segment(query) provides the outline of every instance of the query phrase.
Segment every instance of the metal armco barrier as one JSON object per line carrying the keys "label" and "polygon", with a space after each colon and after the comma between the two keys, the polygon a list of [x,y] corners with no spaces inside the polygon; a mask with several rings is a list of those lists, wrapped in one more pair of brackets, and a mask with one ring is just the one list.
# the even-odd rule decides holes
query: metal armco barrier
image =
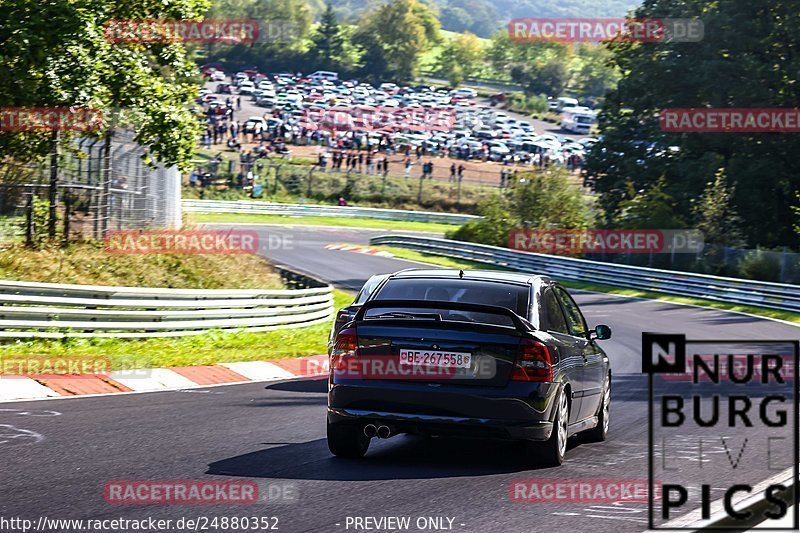
{"label": "metal armco barrier", "polygon": [[355,217],[389,220],[431,222],[459,225],[481,217],[471,215],[401,210],[344,206],[334,206],[311,204],[287,204],[268,202],[242,200],[238,201],[196,200],[183,199],[182,204],[183,212],[194,213],[234,213],[267,214],[293,216]]}
{"label": "metal armco barrier", "polygon": [[758,306],[788,311],[800,311],[800,286],[722,277],[607,263],[520,251],[498,247],[444,239],[398,235],[385,235],[370,239],[370,244],[397,246],[432,254],[481,262],[500,266],[513,270],[545,275],[555,278],[652,291],[668,294],[694,297],[730,303]]}
{"label": "metal armco barrier", "polygon": [[[92,286],[6,281],[0,281],[0,338],[31,338],[96,337],[135,338],[199,335],[215,329],[258,331],[302,327],[327,321],[333,314],[332,287],[293,272],[294,286],[302,285],[309,288],[282,290],[211,290]],[[285,269],[278,269],[287,277]]]}

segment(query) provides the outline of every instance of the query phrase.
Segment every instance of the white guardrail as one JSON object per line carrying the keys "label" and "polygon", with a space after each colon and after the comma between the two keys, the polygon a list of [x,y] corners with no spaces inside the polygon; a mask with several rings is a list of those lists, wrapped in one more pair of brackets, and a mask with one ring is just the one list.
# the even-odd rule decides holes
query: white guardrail
{"label": "white guardrail", "polygon": [[302,327],[327,321],[333,314],[332,286],[326,285],[308,288],[280,290],[211,290],[92,286],[8,281],[0,281],[0,338],[20,338],[105,337],[128,338],[165,337],[196,335],[216,329],[258,331]]}
{"label": "white guardrail", "polygon": [[288,204],[247,200],[233,201],[201,200],[183,199],[182,204],[183,212],[194,213],[234,213],[267,214],[290,216],[310,216],[343,217],[350,218],[355,217],[388,220],[431,222],[459,225],[482,217],[472,215],[415,211],[347,206],[336,206],[312,204]]}
{"label": "white guardrail", "polygon": [[730,303],[758,306],[796,312],[800,311],[800,286],[713,276],[600,262],[519,251],[506,248],[442,239],[401,235],[385,235],[370,239],[370,244],[397,246],[431,254],[480,262],[501,266],[514,270],[550,276],[554,278],[645,290],[669,294],[694,297]]}

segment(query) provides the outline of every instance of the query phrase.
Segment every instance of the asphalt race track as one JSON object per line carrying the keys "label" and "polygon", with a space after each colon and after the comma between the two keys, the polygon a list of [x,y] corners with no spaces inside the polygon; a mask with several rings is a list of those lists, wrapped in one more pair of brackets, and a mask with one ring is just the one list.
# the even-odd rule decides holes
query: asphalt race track
{"label": "asphalt race track", "polygon": [[[348,517],[410,516],[413,532],[417,517],[444,517],[452,520],[452,530],[465,532],[602,531],[626,532],[647,530],[647,506],[639,504],[588,505],[569,503],[526,504],[509,501],[509,483],[516,479],[580,479],[593,478],[641,480],[647,478],[647,384],[640,372],[641,331],[685,333],[690,339],[720,338],[748,340],[797,338],[797,327],[739,314],[583,292],[575,296],[591,324],[610,324],[614,337],[603,344],[611,359],[614,377],[610,440],[594,445],[574,440],[562,468],[532,470],[517,458],[517,444],[402,437],[374,442],[364,461],[335,460],[327,450],[325,439],[325,380],[243,384],[188,391],[152,393],[0,404],[0,516],[31,518],[179,518],[251,516],[278,517],[279,531],[366,531],[348,526]],[[355,289],[370,275],[419,265],[411,262],[323,248],[328,243],[367,243],[371,230],[252,226],[264,235],[277,234],[292,237],[292,249],[264,250],[271,259],[325,279],[344,288]],[[284,490],[290,497],[250,505],[110,505],[103,499],[103,485],[112,480],[173,480],[251,478],[268,494]],[[763,465],[743,462],[738,467],[757,479],[764,479]]]}

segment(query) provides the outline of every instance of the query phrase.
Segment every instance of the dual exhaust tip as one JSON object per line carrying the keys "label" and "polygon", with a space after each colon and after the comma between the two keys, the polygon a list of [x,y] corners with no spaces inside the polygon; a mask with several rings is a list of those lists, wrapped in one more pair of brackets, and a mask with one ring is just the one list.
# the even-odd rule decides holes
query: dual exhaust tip
{"label": "dual exhaust tip", "polygon": [[390,437],[392,433],[390,426],[383,425],[377,426],[373,424],[366,424],[363,431],[365,436],[369,438],[376,437],[383,439],[386,439]]}

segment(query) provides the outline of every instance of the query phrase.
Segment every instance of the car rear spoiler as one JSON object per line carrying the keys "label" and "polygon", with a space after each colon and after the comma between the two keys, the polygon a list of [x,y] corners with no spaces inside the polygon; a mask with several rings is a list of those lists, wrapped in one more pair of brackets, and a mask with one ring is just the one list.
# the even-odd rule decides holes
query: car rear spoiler
{"label": "car rear spoiler", "polygon": [[525,319],[509,309],[498,306],[457,302],[425,300],[424,301],[416,300],[385,299],[387,300],[374,300],[366,302],[362,305],[352,320],[359,322],[364,320],[366,312],[372,309],[387,308],[399,308],[442,309],[468,311],[502,315],[510,318],[514,325],[515,329],[521,333],[528,332],[535,328]]}

